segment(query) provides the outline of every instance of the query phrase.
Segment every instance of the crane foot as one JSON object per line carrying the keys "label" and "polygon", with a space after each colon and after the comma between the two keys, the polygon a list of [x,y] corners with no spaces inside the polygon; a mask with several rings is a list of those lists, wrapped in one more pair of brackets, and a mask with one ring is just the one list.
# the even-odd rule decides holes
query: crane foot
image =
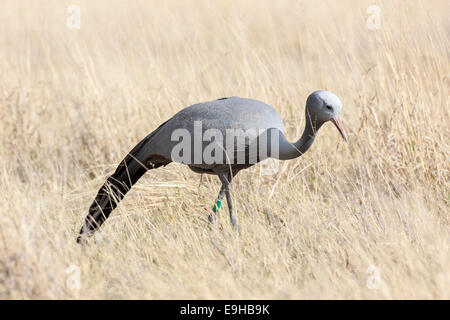
{"label": "crane foot", "polygon": [[216,213],[211,213],[208,217],[208,221],[209,221],[211,225],[216,226],[217,224],[217,217]]}

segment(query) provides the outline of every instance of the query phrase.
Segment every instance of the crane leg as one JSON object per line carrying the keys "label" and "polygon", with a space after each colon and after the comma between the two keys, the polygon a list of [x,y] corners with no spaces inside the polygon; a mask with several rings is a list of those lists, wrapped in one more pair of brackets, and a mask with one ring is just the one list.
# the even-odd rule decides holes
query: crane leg
{"label": "crane leg", "polygon": [[222,203],[222,200],[225,194],[225,189],[224,185],[222,185],[213,208],[213,212],[208,216],[208,219],[211,224],[215,224],[217,220],[217,213],[219,210]]}
{"label": "crane leg", "polygon": [[239,226],[238,228],[237,220],[233,212],[232,202],[231,198],[231,194],[229,190],[229,183],[231,182],[231,178],[230,174],[225,174],[227,175],[219,175],[219,177],[222,183],[222,187],[224,191],[227,200],[228,210],[229,208],[230,221],[232,225],[235,230],[239,231]]}

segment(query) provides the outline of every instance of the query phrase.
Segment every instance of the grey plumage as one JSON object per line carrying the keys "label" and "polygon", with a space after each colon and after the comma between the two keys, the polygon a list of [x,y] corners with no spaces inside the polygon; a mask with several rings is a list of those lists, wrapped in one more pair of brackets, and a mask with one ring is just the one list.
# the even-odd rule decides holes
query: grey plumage
{"label": "grey plumage", "polygon": [[[291,143],[285,138],[283,123],[278,113],[270,106],[260,101],[237,97],[224,98],[196,104],[183,109],[147,136],[133,148],[100,189],[90,208],[77,240],[79,243],[88,235],[92,235],[108,217],[113,209],[129,190],[147,170],[164,166],[172,162],[185,162],[194,172],[218,175],[223,185],[216,200],[220,201],[226,196],[232,225],[237,229],[237,222],[233,210],[228,185],[238,172],[270,157],[286,160],[300,156],[310,147],[320,127],[327,121],[333,121],[346,141],[346,135],[339,117],[342,104],[337,96],[327,91],[315,91],[308,97],[305,111],[306,123],[303,135],[298,141]],[[174,151],[181,141],[173,134],[179,130],[183,130],[191,135],[189,156],[182,161],[174,156]],[[212,162],[196,156],[204,154],[211,142],[221,147],[212,153],[216,156],[219,149],[223,151],[223,162]],[[241,133],[243,140],[233,138],[232,151],[227,148],[227,133],[230,129]],[[223,140],[216,138],[204,139],[203,135],[208,131],[222,135]],[[215,220],[215,212],[209,218],[210,222]],[[247,135],[248,132],[256,132],[256,135]],[[266,152],[260,152],[264,148]]]}

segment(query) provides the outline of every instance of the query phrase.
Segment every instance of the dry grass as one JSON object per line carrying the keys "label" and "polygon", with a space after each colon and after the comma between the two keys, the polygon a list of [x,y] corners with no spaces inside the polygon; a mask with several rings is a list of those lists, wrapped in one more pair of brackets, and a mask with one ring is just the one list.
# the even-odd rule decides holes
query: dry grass
{"label": "dry grass", "polygon": [[[450,298],[449,208],[450,194],[449,36],[448,1],[376,1],[381,9],[381,30],[366,29],[367,7],[375,1],[241,2],[209,1],[168,2],[146,1],[10,1],[3,2],[0,12],[0,198],[0,298],[346,298]],[[198,176],[176,163],[148,173],[141,179],[103,227],[99,240],[83,249],[75,243],[76,234],[100,185],[126,153],[144,136],[178,110],[193,103],[233,95],[257,98],[274,106],[281,114],[291,141],[301,135],[305,100],[309,92],[321,88],[336,92],[344,102],[343,116],[351,142],[345,146],[331,124],[322,129],[311,150],[302,158],[281,163],[281,170],[273,176],[260,176],[258,166],[237,176],[231,189],[242,231],[240,238],[230,228],[226,210],[222,210],[219,228],[210,228],[206,219],[219,189],[218,178]],[[66,29],[67,6],[73,2],[81,6],[81,30]],[[379,268],[381,281],[378,289],[369,289],[371,264]],[[81,289],[77,290],[66,285],[74,275],[71,265],[80,267]]]}

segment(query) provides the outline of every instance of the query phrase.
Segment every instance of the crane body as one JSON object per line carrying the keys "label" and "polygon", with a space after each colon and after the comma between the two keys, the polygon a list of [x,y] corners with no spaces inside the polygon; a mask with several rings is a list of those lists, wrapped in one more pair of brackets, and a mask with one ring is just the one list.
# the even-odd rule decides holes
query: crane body
{"label": "crane body", "polygon": [[213,222],[225,196],[228,206],[231,224],[238,230],[237,220],[233,210],[229,185],[238,172],[268,158],[276,158],[282,160],[292,159],[300,156],[311,146],[318,131],[325,122],[330,121],[334,123],[345,140],[347,139],[339,114],[343,105],[337,96],[327,91],[315,91],[308,97],[305,112],[306,121],[304,131],[300,139],[292,143],[285,138],[283,123],[278,113],[270,106],[263,102],[251,99],[236,97],[222,98],[217,100],[195,104],[183,109],[148,135],[130,151],[100,189],[90,208],[76,241],[81,242],[94,233],[110,215],[119,202],[145,172],[175,162],[184,164],[197,173],[218,175],[222,185],[208,220]]}

